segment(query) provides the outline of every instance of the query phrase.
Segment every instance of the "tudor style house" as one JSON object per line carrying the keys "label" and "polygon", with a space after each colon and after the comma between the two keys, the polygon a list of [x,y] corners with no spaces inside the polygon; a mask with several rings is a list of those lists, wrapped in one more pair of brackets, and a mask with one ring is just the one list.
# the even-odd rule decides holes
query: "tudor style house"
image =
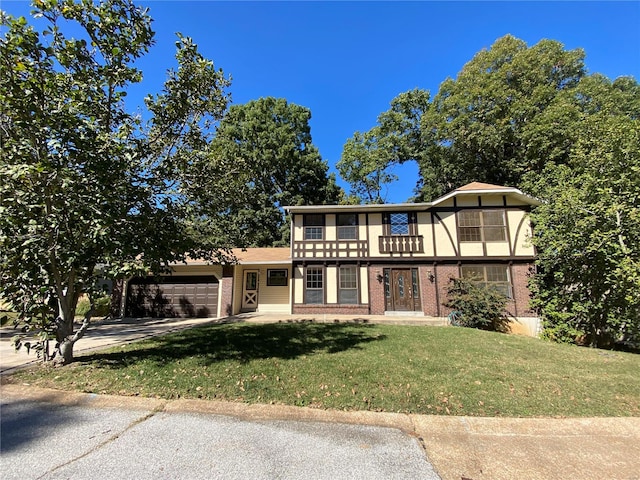
{"label": "tudor style house", "polygon": [[131,279],[128,283],[122,313],[132,316],[203,316],[222,317],[243,312],[262,312],[296,314],[411,315],[443,317],[450,312],[443,306],[450,277],[472,276],[504,293],[509,299],[507,310],[515,318],[536,316],[529,309],[528,275],[533,267],[535,250],[528,240],[531,234],[528,212],[539,201],[514,188],[472,182],[429,203],[299,206],[284,207],[291,217],[291,246],[287,248],[252,248],[235,252],[238,263],[224,266],[195,261],[173,267],[174,273],[159,284],[149,278]]}
{"label": "tudor style house", "polygon": [[508,310],[515,317],[531,316],[527,279],[535,257],[534,247],[527,241],[531,231],[528,215],[530,208],[540,202],[513,188],[477,183],[471,183],[429,203],[366,205],[299,206],[286,208],[292,218],[291,250],[292,270],[292,313],[352,313],[357,315],[413,312],[420,315],[440,317],[449,313],[443,306],[450,277],[475,277],[501,291],[509,298]]}

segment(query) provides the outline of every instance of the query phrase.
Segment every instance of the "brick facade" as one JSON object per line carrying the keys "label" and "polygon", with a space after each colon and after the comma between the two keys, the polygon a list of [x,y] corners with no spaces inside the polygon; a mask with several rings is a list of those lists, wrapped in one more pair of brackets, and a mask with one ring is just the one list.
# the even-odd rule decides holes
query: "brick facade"
{"label": "brick facade", "polygon": [[531,310],[529,305],[531,296],[528,286],[529,278],[535,266],[531,263],[515,263],[511,265],[510,271],[512,286],[513,298],[507,305],[507,312],[512,315],[518,317],[527,317],[536,316],[535,312]]}
{"label": "brick facade", "polygon": [[233,277],[229,276],[227,277],[223,277],[219,282],[220,310],[220,317],[226,317],[232,315],[233,311]]}
{"label": "brick facade", "polygon": [[447,292],[451,277],[452,278],[459,278],[459,267],[455,264],[444,264],[442,265],[437,265],[435,270],[438,300],[438,313],[433,316],[447,316],[452,310],[444,306],[447,300]]}
{"label": "brick facade", "polygon": [[370,313],[374,315],[382,315],[385,311],[385,303],[384,284],[382,279],[383,277],[383,266],[379,266],[369,266],[368,270],[369,290],[369,301]]}

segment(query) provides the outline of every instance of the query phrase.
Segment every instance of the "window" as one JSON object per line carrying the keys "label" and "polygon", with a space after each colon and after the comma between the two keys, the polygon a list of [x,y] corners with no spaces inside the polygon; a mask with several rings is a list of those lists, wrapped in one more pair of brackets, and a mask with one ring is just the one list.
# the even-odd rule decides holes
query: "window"
{"label": "window", "polygon": [[304,240],[323,240],[324,222],[324,215],[320,214],[305,214],[303,218],[304,232]]}
{"label": "window", "polygon": [[357,278],[358,270],[357,266],[344,266],[339,268],[339,280],[338,303],[343,304],[358,304],[358,286]]}
{"label": "window", "polygon": [[458,212],[459,237],[461,242],[482,242],[505,241],[506,237],[505,210],[470,210],[468,211],[462,211]]}
{"label": "window", "polygon": [[384,287],[385,297],[387,301],[387,304],[391,303],[390,302],[391,297],[390,282],[390,269],[386,268],[383,271]]}
{"label": "window", "polygon": [[286,269],[267,269],[267,286],[287,286],[288,272]]}
{"label": "window", "polygon": [[409,235],[409,217],[407,213],[392,213],[389,215],[390,235]]}
{"label": "window", "polygon": [[306,271],[305,292],[305,303],[310,304],[323,304],[324,302],[323,267],[307,267]]}
{"label": "window", "polygon": [[357,218],[357,214],[339,214],[336,216],[337,232],[337,236],[338,240],[349,240],[358,238],[358,234],[357,227],[358,223]]}
{"label": "window", "polygon": [[417,235],[417,228],[416,223],[417,221],[415,212],[397,212],[393,213],[383,213],[383,229],[385,236],[404,236]]}
{"label": "window", "polygon": [[511,286],[509,276],[509,270],[507,265],[466,265],[461,267],[461,277],[475,280],[502,293],[508,298],[512,298]]}

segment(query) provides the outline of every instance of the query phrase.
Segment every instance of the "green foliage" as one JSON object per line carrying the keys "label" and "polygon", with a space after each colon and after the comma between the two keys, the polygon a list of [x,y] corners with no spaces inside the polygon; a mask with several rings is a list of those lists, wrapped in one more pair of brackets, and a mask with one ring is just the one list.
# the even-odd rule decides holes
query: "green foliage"
{"label": "green foliage", "polygon": [[[190,219],[202,213],[194,205],[198,188],[192,187],[202,170],[202,151],[212,133],[211,124],[219,119],[227,104],[225,77],[200,55],[189,38],[179,37],[177,44],[178,69],[170,72],[162,95],[146,99],[151,114],[148,126],[123,109],[128,86],[140,81],[141,73],[134,64],[154,44],[150,16],[130,0],[110,0],[78,3],[71,0],[35,0],[33,15],[41,18],[42,31],[38,31],[23,18],[16,19],[2,13],[0,45],[0,138],[2,145],[0,161],[0,294],[19,315],[24,327],[42,332],[42,352],[50,338],[56,341],[55,353],[64,364],[72,359],[73,344],[85,333],[90,318],[74,333],[73,319],[81,292],[92,293],[97,277],[110,278],[151,270],[158,271],[170,261],[182,259],[188,253],[215,258],[224,244],[220,237],[195,249]],[[213,177],[232,190],[233,177]],[[63,28],[73,32],[73,37],[65,35]]]}
{"label": "green foliage", "polygon": [[390,109],[379,116],[377,125],[367,132],[355,132],[354,136],[346,141],[340,161],[336,166],[342,178],[348,182],[351,188],[351,195],[362,203],[384,203],[387,195],[387,186],[397,180],[397,176],[392,173],[393,166],[408,161],[420,161],[425,150],[420,129],[422,117],[429,105],[429,93],[418,88],[410,91],[402,93],[392,100]]}
{"label": "green foliage", "polygon": [[328,175],[328,166],[312,142],[309,123],[311,116],[310,109],[289,103],[284,99],[266,97],[243,104],[232,106],[220,123],[216,136],[211,145],[211,164],[226,158],[230,163],[238,181],[234,182],[238,190],[225,204],[235,228],[243,233],[236,246],[272,246],[289,244],[289,224],[280,207],[293,205],[337,203],[340,190],[333,175]]}
{"label": "green foliage", "polygon": [[460,314],[457,318],[457,323],[461,326],[495,331],[506,332],[508,329],[507,325],[509,321],[505,313],[507,298],[500,292],[473,279],[461,278],[451,278],[447,290],[447,301],[443,304],[447,307]]}
{"label": "green foliage", "polygon": [[620,344],[637,348],[640,342],[640,121],[637,116],[615,115],[602,106],[597,113],[586,117],[576,134],[578,138],[572,151],[567,165],[548,165],[540,176],[530,176],[528,187],[547,201],[532,213],[535,231],[534,243],[538,249],[538,273],[533,279],[534,306],[543,316],[546,336],[555,340],[581,343],[601,347],[611,347]]}
{"label": "green foliage", "polygon": [[[94,311],[92,312],[93,316],[100,317],[104,317],[108,316],[110,312],[111,302],[111,298],[108,294],[103,296],[99,296],[94,299]],[[82,297],[78,302],[76,310],[76,315],[84,317],[91,309],[91,303],[88,297]]]}
{"label": "green foliage", "polygon": [[361,201],[368,204],[377,203],[384,203],[387,193],[387,185],[397,180],[397,176],[389,172],[390,157],[385,139],[380,137],[379,128],[374,128],[366,133],[355,132],[354,136],[344,145],[341,159],[336,166],[342,178],[350,184],[352,194]]}

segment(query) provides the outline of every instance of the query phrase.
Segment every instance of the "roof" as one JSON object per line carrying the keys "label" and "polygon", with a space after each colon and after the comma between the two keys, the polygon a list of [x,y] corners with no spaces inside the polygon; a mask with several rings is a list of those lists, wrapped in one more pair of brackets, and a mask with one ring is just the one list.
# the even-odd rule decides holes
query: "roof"
{"label": "roof", "polygon": [[396,210],[409,211],[425,211],[443,202],[452,197],[464,195],[495,194],[501,194],[510,195],[524,202],[533,205],[539,205],[541,202],[537,199],[525,194],[517,188],[496,185],[478,182],[473,182],[456,189],[441,197],[429,203],[407,203],[385,204],[351,205],[318,205],[296,206],[285,206],[284,209],[290,213],[302,213],[313,212],[336,213],[361,212],[365,210],[369,212]]}
{"label": "roof", "polygon": [[447,200],[453,197],[466,195],[497,194],[510,195],[525,203],[532,205],[539,205],[543,202],[535,198],[525,194],[520,190],[514,187],[509,187],[477,182],[472,182],[461,187],[431,202],[434,206]]}
{"label": "roof", "polygon": [[388,211],[394,209],[405,211],[419,211],[426,210],[431,207],[432,203],[399,203],[393,204],[339,205],[317,205],[295,206],[285,206],[284,209],[290,213],[304,213],[318,211],[326,213],[340,213],[359,212],[366,210],[370,212],[383,211]]}
{"label": "roof", "polygon": [[[280,264],[291,263],[291,256],[290,247],[263,247],[261,248],[256,248],[236,249],[232,250],[232,254],[237,258],[239,264],[247,265],[268,264]],[[187,256],[186,265],[210,265],[213,263],[203,259],[194,259]],[[185,262],[177,262],[176,264],[185,264]]]}
{"label": "roof", "polygon": [[453,190],[456,191],[479,190],[501,190],[508,187],[501,186],[485,183],[477,182],[473,182]]}
{"label": "roof", "polygon": [[263,264],[286,263],[291,263],[291,254],[290,247],[265,247],[263,248],[248,248],[241,250],[234,250],[233,253],[238,260],[238,264]]}

